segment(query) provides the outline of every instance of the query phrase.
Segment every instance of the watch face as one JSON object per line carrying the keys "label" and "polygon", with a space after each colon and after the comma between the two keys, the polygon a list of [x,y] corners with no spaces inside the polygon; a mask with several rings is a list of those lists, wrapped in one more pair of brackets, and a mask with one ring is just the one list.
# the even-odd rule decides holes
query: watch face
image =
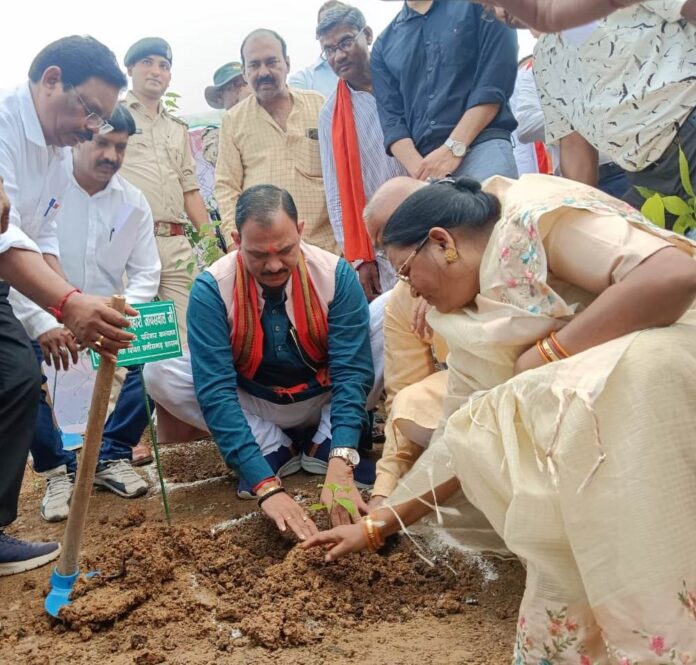
{"label": "watch face", "polygon": [[466,151],[466,145],[462,143],[456,143],[453,147],[453,152],[454,156],[458,157],[462,157],[465,155]]}
{"label": "watch face", "polygon": [[360,456],[357,450],[353,449],[348,449],[346,456],[351,464],[354,466],[358,465],[360,461]]}
{"label": "watch face", "polygon": [[360,456],[357,450],[351,448],[345,447],[341,447],[335,449],[330,452],[330,457],[338,457],[344,460],[348,464],[354,467],[358,465],[360,461]]}

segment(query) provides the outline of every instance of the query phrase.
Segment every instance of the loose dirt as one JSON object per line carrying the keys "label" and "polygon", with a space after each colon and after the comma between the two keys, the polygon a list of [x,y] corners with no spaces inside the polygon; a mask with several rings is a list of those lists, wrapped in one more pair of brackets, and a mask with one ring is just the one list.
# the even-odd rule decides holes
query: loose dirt
{"label": "loose dirt", "polygon": [[[0,581],[0,662],[42,665],[49,663],[179,664],[218,663],[240,665],[269,663],[306,664],[363,662],[376,665],[455,664],[503,665],[510,662],[517,609],[523,588],[524,573],[518,563],[487,558],[484,576],[479,558],[441,548],[429,552],[434,567],[419,559],[407,538],[395,539],[382,555],[358,554],[327,565],[319,551],[303,552],[257,512],[255,503],[238,501],[234,493],[235,482],[224,469],[208,463],[218,451],[205,441],[181,452],[181,446],[163,450],[163,465],[167,470],[173,526],[164,524],[159,494],[128,502],[105,492],[93,495],[80,571],[98,570],[100,575],[77,582],[72,604],[64,610],[62,623],[50,619],[43,610],[43,596],[48,590],[49,567]],[[22,515],[12,531],[25,537],[60,538],[64,524],[47,524],[37,515],[43,484],[28,472],[23,490]],[[295,495],[307,502],[316,501],[318,478],[297,473],[287,483]]]}

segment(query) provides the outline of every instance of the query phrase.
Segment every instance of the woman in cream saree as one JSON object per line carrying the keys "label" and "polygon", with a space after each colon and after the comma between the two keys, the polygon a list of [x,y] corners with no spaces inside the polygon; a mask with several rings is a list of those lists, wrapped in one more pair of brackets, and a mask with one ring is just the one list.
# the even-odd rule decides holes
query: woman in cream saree
{"label": "woman in cream saree", "polygon": [[[472,181],[440,183],[416,192],[396,211],[383,235],[389,256],[402,277],[436,307],[428,322],[446,339],[450,350],[446,424],[387,502],[361,524],[336,528],[313,537],[305,546],[326,545],[329,558],[380,544],[382,538],[421,517],[459,489],[487,518],[508,547],[527,564],[527,585],[520,611],[514,655],[515,664],[633,665],[696,662],[696,310],[691,308],[696,292],[695,245],[650,225],[633,209],[584,185],[548,176],[525,176],[517,182],[493,177],[481,193]],[[433,198],[437,192],[444,202],[441,215]]]}

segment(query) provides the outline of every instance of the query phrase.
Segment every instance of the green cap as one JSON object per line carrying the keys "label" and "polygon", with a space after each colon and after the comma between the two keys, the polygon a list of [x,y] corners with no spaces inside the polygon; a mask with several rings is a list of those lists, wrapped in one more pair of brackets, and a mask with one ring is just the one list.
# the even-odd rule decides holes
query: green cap
{"label": "green cap", "polygon": [[213,76],[214,84],[205,88],[205,99],[210,106],[215,109],[223,109],[224,107],[219,97],[220,89],[228,83],[243,73],[241,62],[230,62],[222,66],[216,70]]}
{"label": "green cap", "polygon": [[148,37],[140,40],[133,44],[128,50],[125,57],[124,63],[126,67],[130,67],[139,61],[146,57],[155,55],[164,58],[172,64],[172,51],[170,46],[164,39],[157,37]]}

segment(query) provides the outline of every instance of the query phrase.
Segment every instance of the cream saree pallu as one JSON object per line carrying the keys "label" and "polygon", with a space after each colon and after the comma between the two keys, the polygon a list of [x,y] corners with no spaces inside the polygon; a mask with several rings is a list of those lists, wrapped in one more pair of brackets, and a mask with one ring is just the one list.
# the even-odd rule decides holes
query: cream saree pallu
{"label": "cream saree pallu", "polygon": [[[594,296],[586,290],[593,280],[617,281],[657,250],[683,241],[646,227],[639,215],[593,190],[561,180],[520,179],[518,186],[497,178],[484,187],[500,195],[504,213],[488,245],[481,271],[481,293],[474,306],[455,313],[430,315],[430,323],[450,345],[447,425],[388,500],[394,506],[456,475],[468,500],[482,512],[508,546],[527,566],[527,585],[520,611],[514,658],[515,664],[696,664],[696,310],[690,310],[673,326],[630,334],[564,360],[512,377],[515,358],[538,339],[566,325]],[[578,235],[568,216],[583,222]],[[595,232],[600,242],[582,244]],[[563,244],[572,240],[572,253]]]}

